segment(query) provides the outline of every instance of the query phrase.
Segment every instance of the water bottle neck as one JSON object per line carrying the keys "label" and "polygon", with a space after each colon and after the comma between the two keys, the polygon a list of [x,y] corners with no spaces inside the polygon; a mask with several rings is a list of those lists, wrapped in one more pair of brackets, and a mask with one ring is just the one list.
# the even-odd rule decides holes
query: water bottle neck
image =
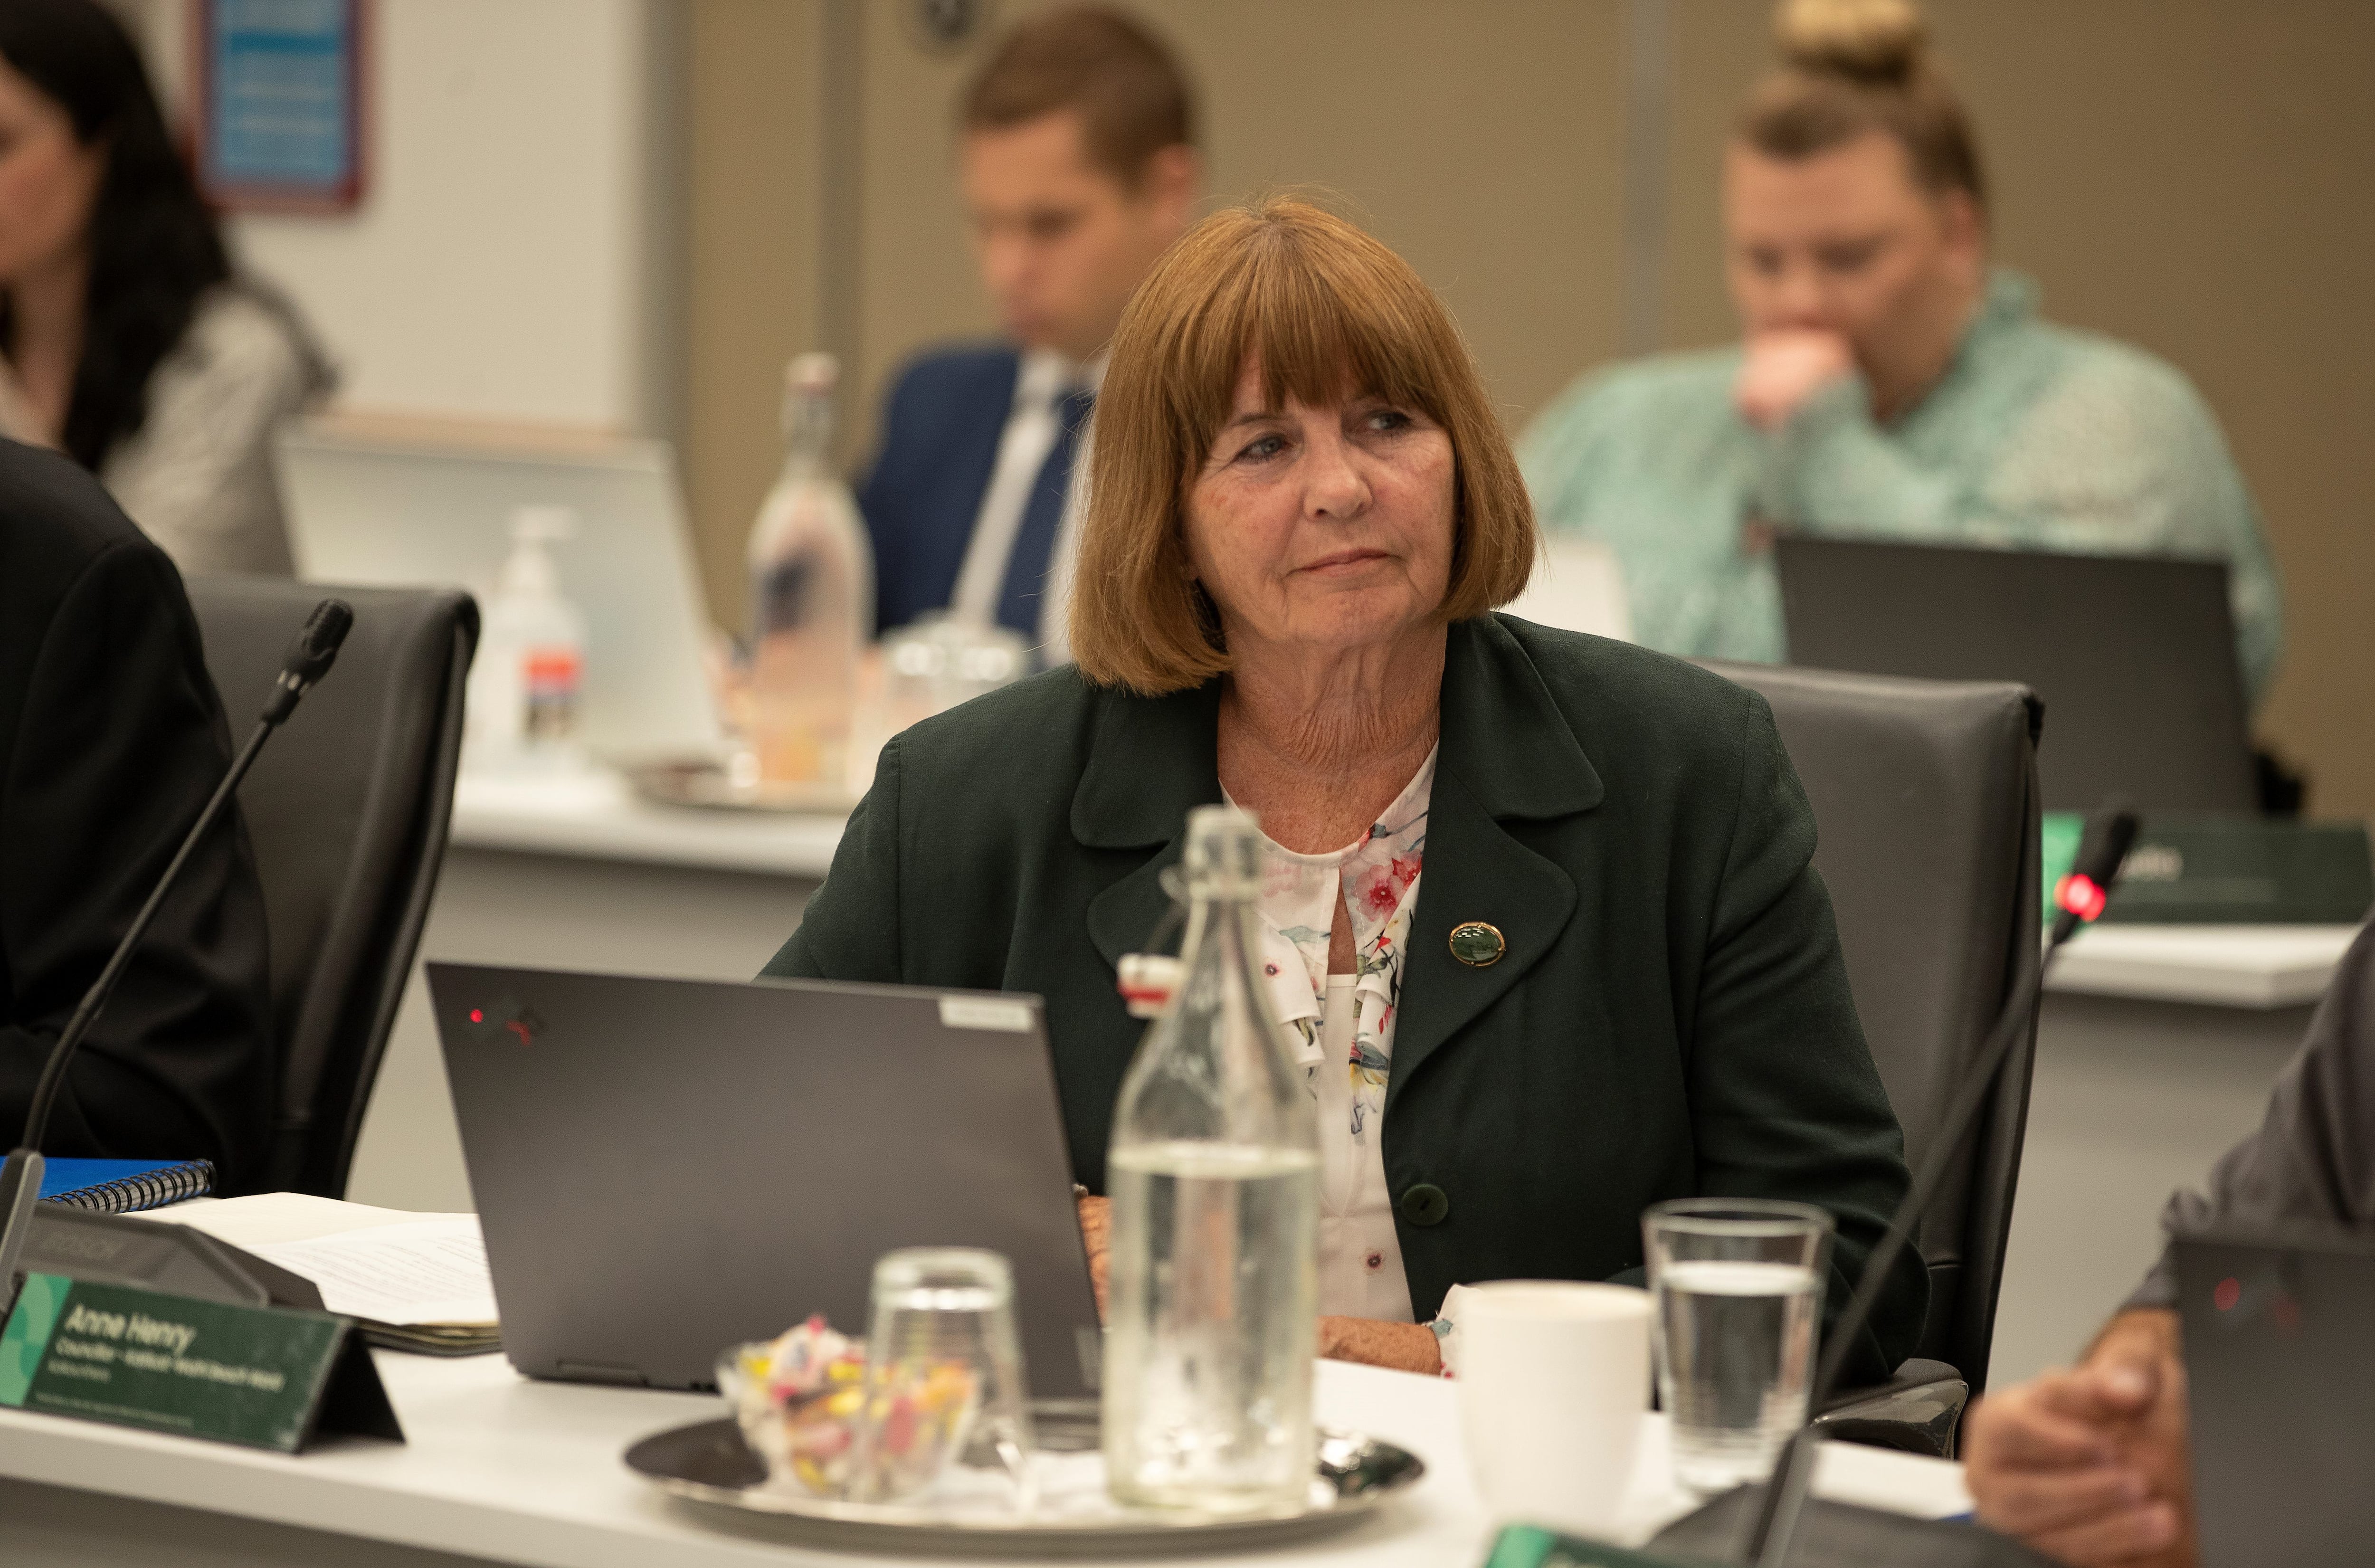
{"label": "water bottle neck", "polygon": [[833,401],[830,393],[796,391],[786,394],[783,419],[786,448],[784,474],[786,478],[808,478],[820,477],[829,472],[833,423]]}

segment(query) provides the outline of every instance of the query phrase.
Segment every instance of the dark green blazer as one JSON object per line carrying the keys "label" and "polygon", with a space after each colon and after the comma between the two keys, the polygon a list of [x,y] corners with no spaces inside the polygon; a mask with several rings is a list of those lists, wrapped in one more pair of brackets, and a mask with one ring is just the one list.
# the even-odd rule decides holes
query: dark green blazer
{"label": "dark green blazer", "polygon": [[[1451,626],[1442,687],[1440,748],[1383,1125],[1383,1160],[1415,1314],[1431,1318],[1451,1283],[1518,1277],[1601,1279],[1639,1268],[1644,1206],[1696,1194],[1786,1197],[1825,1206],[1839,1226],[1826,1307],[1836,1313],[1908,1184],[1899,1129],[1861,1033],[1826,890],[1811,866],[1815,823],[1763,698],[1677,659],[1495,615]],[[1157,874],[1178,859],[1188,810],[1223,798],[1215,767],[1218,683],[1156,700],[1095,687],[1067,667],[1006,688],[912,728],[892,741],[821,887],[768,974],[1037,993],[1043,996],[1077,1179],[1102,1191],[1112,1105],[1140,1032],[1116,991],[1116,961],[1143,945],[1167,908]],[[1913,1350],[1926,1311],[1927,1275],[1909,1248],[1897,1265],[1849,1375],[1875,1382]],[[1498,927],[1507,949],[1490,968],[1463,965],[1447,949],[1452,927],[1474,920]]]}

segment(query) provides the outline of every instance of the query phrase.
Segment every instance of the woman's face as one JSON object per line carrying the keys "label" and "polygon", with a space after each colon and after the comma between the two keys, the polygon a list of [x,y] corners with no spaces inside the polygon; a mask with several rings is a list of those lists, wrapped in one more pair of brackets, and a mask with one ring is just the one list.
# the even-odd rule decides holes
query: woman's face
{"label": "woman's face", "polygon": [[1724,193],[1728,280],[1743,324],[1749,334],[1798,327],[1836,332],[1848,339],[1866,373],[1885,377],[1901,364],[1933,354],[1941,334],[1956,338],[1984,275],[1983,234],[1976,208],[1966,194],[1932,195],[1914,183],[1904,148],[1886,133],[1874,131],[1820,153],[1796,159],[1775,159],[1736,143],[1727,151]]}
{"label": "woman's face", "polygon": [[1266,407],[1259,364],[1249,359],[1240,372],[1232,411],[1187,487],[1186,542],[1196,575],[1217,605],[1233,651],[1255,643],[1332,652],[1388,643],[1424,623],[1447,595],[1453,547],[1455,461],[1448,433],[1421,413],[1365,394],[1313,407],[1289,399],[1283,407]]}
{"label": "woman's face", "polygon": [[0,62],[0,285],[10,285],[75,254],[81,247],[105,164],[102,147],[79,143],[65,109],[9,66]]}

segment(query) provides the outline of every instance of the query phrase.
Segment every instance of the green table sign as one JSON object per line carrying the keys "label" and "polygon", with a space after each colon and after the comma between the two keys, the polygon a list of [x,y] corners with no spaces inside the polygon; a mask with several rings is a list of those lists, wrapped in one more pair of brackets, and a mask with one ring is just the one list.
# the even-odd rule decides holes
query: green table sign
{"label": "green table sign", "polygon": [[342,1430],[403,1440],[370,1356],[348,1320],[319,1312],[227,1304],[36,1272],[28,1275],[0,1337],[0,1405],[295,1453],[321,1433]]}
{"label": "green table sign", "polygon": [[1522,1524],[1504,1526],[1494,1541],[1484,1568],[1710,1568],[1697,1559],[1684,1559],[1630,1550]]}

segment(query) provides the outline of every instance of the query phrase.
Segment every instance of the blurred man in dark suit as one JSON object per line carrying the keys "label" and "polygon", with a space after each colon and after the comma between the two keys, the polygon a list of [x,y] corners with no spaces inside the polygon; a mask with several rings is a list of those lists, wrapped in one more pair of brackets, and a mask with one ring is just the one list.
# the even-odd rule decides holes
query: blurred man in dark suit
{"label": "blurred man in dark suit", "polygon": [[[181,579],[166,555],[134,526],[90,476],[63,455],[0,440],[0,1138],[14,1146],[50,1050],[230,764],[230,738]],[[43,1152],[71,1156],[215,1161],[220,1187],[234,1191],[261,1177],[272,1076],[268,957],[264,898],[235,802],[186,865],[68,1072]]]}
{"label": "blurred man in dark suit", "polygon": [[1175,60],[1138,22],[1103,7],[1081,7],[1034,17],[1012,30],[987,61],[962,103],[959,161],[963,198],[976,255],[1008,342],[930,350],[906,366],[888,396],[879,455],[858,495],[876,552],[879,630],[889,631],[938,609],[1010,627],[1060,663],[1069,531],[1063,525],[1107,343],[1138,281],[1186,225],[1202,181],[1191,92]]}

